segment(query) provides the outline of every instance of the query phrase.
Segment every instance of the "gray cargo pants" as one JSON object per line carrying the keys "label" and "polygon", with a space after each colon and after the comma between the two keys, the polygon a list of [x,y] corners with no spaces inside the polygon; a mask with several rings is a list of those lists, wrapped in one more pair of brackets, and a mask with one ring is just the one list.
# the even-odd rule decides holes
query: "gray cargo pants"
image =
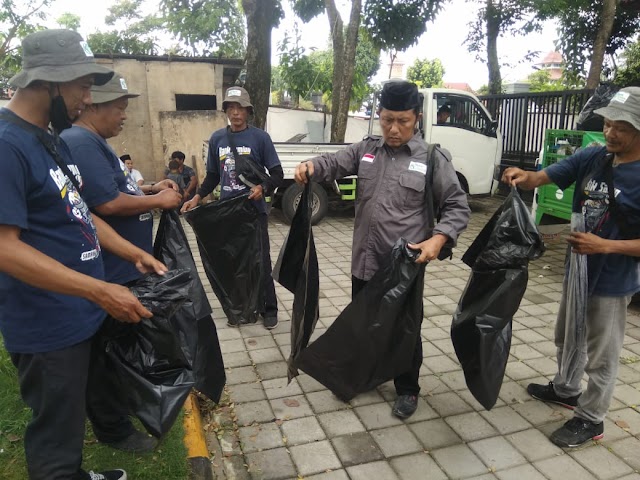
{"label": "gray cargo pants", "polygon": [[[577,371],[569,381],[557,373],[554,379],[554,389],[557,395],[567,397],[578,395],[582,391],[581,380],[585,372],[588,374],[588,383],[586,391],[580,396],[574,416],[596,423],[603,421],[611,402],[616,381],[620,355],[623,345],[627,307],[631,300],[632,296],[610,297],[593,295],[587,299],[586,343],[580,350]],[[563,292],[555,330],[555,342],[557,349],[558,372],[560,370],[565,334],[566,296]]]}

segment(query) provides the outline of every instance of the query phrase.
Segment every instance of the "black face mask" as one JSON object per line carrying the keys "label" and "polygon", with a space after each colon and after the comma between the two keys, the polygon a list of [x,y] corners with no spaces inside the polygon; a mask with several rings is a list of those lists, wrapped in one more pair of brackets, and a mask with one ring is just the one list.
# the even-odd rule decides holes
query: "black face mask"
{"label": "black face mask", "polygon": [[50,121],[53,128],[58,133],[65,129],[71,128],[72,122],[69,116],[64,99],[61,95],[57,95],[51,99],[50,114]]}

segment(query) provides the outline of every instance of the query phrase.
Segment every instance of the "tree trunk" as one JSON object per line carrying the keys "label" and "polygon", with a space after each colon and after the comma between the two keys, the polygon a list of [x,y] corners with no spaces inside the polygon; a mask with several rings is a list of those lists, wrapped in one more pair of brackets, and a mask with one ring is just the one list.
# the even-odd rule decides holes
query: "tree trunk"
{"label": "tree trunk", "polygon": [[333,76],[331,142],[343,143],[346,132],[351,90],[355,71],[355,56],[361,12],[362,0],[352,0],[350,19],[345,40],[344,33],[344,26],[334,0],[325,0],[325,6],[330,24],[333,47]]}
{"label": "tree trunk", "polygon": [[595,89],[600,83],[602,69],[604,61],[605,50],[610,38],[616,14],[616,11],[619,0],[604,0],[601,18],[601,22],[598,29],[594,43],[590,67],[585,88],[591,89]]}
{"label": "tree trunk", "polygon": [[257,128],[265,129],[266,120],[270,97],[271,71],[271,35],[273,26],[277,24],[278,19],[275,13],[280,0],[242,0],[242,5],[246,17],[248,37],[245,61],[247,70],[246,75],[245,88],[249,92],[254,108],[254,116],[253,123]]}
{"label": "tree trunk", "polygon": [[497,42],[500,32],[500,24],[501,22],[500,13],[493,0],[487,0],[486,14],[487,44],[487,58],[489,78],[488,85],[489,94],[498,94],[502,93],[502,82],[497,49]]}

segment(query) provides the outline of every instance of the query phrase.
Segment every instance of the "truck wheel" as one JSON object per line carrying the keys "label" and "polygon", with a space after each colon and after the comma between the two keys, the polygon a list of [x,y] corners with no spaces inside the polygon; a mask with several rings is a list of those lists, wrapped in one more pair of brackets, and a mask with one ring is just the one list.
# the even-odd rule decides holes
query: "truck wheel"
{"label": "truck wheel", "polygon": [[[287,188],[283,195],[281,203],[282,211],[288,223],[291,223],[301,198],[302,192],[302,187],[295,183]],[[326,214],[328,210],[328,197],[326,192],[323,187],[316,183],[312,183],[312,225],[317,224]]]}

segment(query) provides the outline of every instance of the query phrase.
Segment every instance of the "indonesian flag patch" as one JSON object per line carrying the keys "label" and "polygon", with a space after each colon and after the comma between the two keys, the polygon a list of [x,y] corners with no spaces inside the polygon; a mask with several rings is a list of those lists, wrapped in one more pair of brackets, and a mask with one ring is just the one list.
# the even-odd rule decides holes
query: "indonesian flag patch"
{"label": "indonesian flag patch", "polygon": [[366,155],[365,153],[361,159],[361,162],[364,162],[373,163],[375,159],[375,155],[368,153]]}

